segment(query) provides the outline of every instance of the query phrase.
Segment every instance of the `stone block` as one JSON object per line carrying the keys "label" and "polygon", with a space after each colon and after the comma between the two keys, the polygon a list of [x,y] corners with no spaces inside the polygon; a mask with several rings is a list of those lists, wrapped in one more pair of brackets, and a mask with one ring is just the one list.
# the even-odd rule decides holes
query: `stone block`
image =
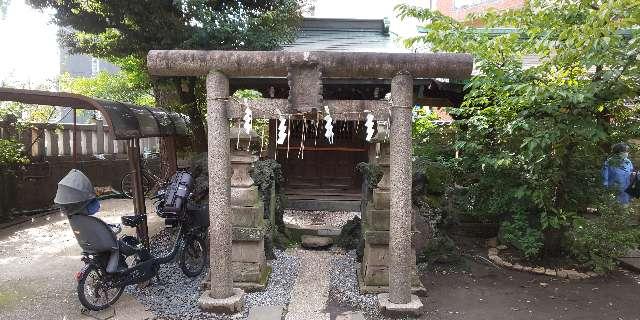
{"label": "stone block", "polygon": [[308,235],[302,235],[301,239],[302,243],[302,246],[306,248],[320,248],[330,246],[333,242],[333,238],[329,237],[318,236]]}
{"label": "stone block", "polygon": [[265,232],[265,228],[261,227],[256,228],[244,227],[232,227],[232,237],[233,241],[259,241],[264,239]]}
{"label": "stone block", "polygon": [[[387,287],[389,284],[389,275],[387,266],[377,265],[367,265],[363,264],[362,270],[362,278],[364,285],[369,286],[382,286]],[[414,262],[411,266],[411,277],[412,287],[422,287]]]}
{"label": "stone block", "polygon": [[244,262],[265,263],[264,243],[264,239],[259,241],[234,241],[232,244],[232,262]]}
{"label": "stone block", "polygon": [[365,243],[375,245],[388,245],[389,241],[389,232],[387,231],[374,231],[367,230],[365,233],[364,237],[365,239]]}
{"label": "stone block", "polygon": [[536,267],[532,269],[533,274],[534,273],[541,274],[545,274],[545,268],[543,267]]}
{"label": "stone block", "polygon": [[367,206],[367,222],[372,230],[384,231],[388,231],[390,227],[390,209],[376,209],[372,206]]}
{"label": "stone block", "polygon": [[247,188],[243,187],[231,187],[231,206],[240,206],[249,207],[258,206],[261,201],[258,190],[256,185]]}
{"label": "stone block", "polygon": [[314,109],[320,110],[323,100],[322,93],[323,89],[322,82],[322,73],[320,67],[314,63],[308,63],[289,67],[287,77],[290,90],[289,93],[288,100],[291,105],[295,107],[296,111],[303,113],[311,112]]}
{"label": "stone block", "polygon": [[241,312],[244,306],[244,291],[235,287],[233,290],[233,295],[227,298],[219,299],[211,298],[209,290],[204,291],[202,295],[198,300],[198,304],[200,308],[204,311],[215,313],[221,313],[232,314],[236,313]]}
{"label": "stone block", "polygon": [[372,195],[373,200],[374,208],[379,210],[388,209],[390,208],[390,190],[385,190],[378,188],[377,188],[373,190],[373,197]]}
{"label": "stone block", "polygon": [[247,320],[281,320],[284,309],[284,306],[257,306],[249,309],[249,314]]}
{"label": "stone block", "polygon": [[580,273],[574,270],[566,270],[567,277],[572,280],[577,280],[582,278]]}
{"label": "stone block", "polygon": [[380,309],[383,314],[392,317],[403,317],[407,316],[416,317],[420,316],[420,310],[423,305],[419,297],[415,295],[411,295],[410,303],[402,304],[398,304],[392,303],[389,299],[389,293],[382,293],[378,295],[378,300]]}
{"label": "stone block", "polygon": [[388,245],[379,245],[365,244],[363,255],[363,264],[372,266],[376,265],[383,266],[388,266],[389,252]]}
{"label": "stone block", "polygon": [[349,311],[351,312],[344,312],[336,316],[335,320],[366,320],[362,312],[353,312]]}
{"label": "stone block", "polygon": [[369,286],[388,286],[389,282],[388,274],[388,270],[387,266],[370,265],[368,266],[364,266],[363,275],[363,279],[365,284]]}
{"label": "stone block", "polygon": [[261,277],[262,269],[260,263],[240,262],[232,262],[233,278],[233,282],[259,282]]}
{"label": "stone block", "polygon": [[232,206],[232,222],[233,226],[238,227],[258,227],[264,225],[263,215],[264,217],[264,209],[261,203],[257,206],[249,207],[236,206]]}

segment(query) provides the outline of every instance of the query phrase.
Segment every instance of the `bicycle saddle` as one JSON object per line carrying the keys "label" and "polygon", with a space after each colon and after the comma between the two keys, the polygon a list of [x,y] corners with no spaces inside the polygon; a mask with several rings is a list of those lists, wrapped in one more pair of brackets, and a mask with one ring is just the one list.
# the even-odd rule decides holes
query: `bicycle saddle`
{"label": "bicycle saddle", "polygon": [[129,216],[122,216],[121,219],[123,225],[130,227],[136,227],[141,225],[145,222],[146,218],[146,216],[140,215],[131,215]]}

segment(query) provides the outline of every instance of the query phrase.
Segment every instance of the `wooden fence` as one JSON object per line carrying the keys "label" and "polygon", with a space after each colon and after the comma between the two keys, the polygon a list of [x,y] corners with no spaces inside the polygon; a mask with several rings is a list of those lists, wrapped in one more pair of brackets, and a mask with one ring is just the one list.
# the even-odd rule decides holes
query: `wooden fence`
{"label": "wooden fence", "polygon": [[[76,146],[75,151],[78,158],[86,158],[98,155],[126,155],[126,149],[127,141],[113,139],[110,133],[111,128],[104,125],[103,121],[99,120],[94,124],[77,124],[75,132],[78,134],[74,137],[73,124],[45,124],[39,123],[29,124],[29,128],[18,133],[14,125],[0,121],[0,138],[6,139],[11,138],[16,139],[24,144],[26,153],[34,162],[61,159],[74,158],[74,143]],[[140,140],[140,146],[141,154],[146,151],[159,152],[159,138],[145,138]]]}

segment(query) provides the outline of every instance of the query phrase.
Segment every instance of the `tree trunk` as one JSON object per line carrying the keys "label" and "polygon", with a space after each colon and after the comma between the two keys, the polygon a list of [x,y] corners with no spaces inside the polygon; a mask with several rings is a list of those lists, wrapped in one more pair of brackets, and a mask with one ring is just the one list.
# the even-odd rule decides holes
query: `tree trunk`
{"label": "tree trunk", "polygon": [[207,151],[207,142],[206,131],[204,125],[204,118],[197,104],[196,85],[197,78],[193,77],[189,77],[187,78],[182,78],[178,81],[176,81],[178,88],[181,104],[186,108],[190,121],[190,125],[192,132],[192,145],[193,151],[198,152],[198,153]]}
{"label": "tree trunk", "polygon": [[[558,211],[567,209],[568,201],[567,187],[566,186],[570,177],[569,169],[570,162],[573,157],[575,151],[576,145],[575,143],[569,143],[564,147],[565,151],[561,156],[560,171],[561,173],[556,187],[554,207]],[[544,257],[557,257],[561,255],[562,251],[562,237],[564,229],[564,226],[560,225],[559,228],[550,228],[543,231],[544,243]]]}

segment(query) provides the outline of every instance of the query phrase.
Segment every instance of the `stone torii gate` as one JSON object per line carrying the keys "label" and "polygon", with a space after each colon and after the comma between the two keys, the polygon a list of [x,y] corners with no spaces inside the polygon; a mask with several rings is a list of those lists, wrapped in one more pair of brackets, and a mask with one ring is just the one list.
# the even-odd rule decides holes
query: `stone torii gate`
{"label": "stone torii gate", "polygon": [[[207,51],[163,50],[148,52],[148,65],[150,74],[158,76],[206,76],[207,102],[210,232],[210,290],[205,291],[199,302],[201,307],[206,310],[236,313],[242,308],[244,291],[233,287],[232,272],[232,219],[231,214],[229,120],[242,118],[246,106],[252,110],[254,118],[277,118],[281,113],[299,115],[324,111],[323,106],[328,106],[331,114],[340,114],[342,119],[360,120],[365,111],[373,114],[376,119],[390,119],[390,177],[389,294],[379,294],[380,306],[390,311],[413,311],[421,306],[420,300],[411,293],[411,225],[412,221],[411,182],[411,112],[413,105],[413,78],[437,78],[464,79],[470,76],[473,64],[471,56],[466,54],[432,53],[305,52],[263,51]],[[376,79],[391,79],[391,105],[385,100],[322,100],[322,78]],[[229,77],[287,77],[290,86],[289,98],[253,100],[242,103],[229,98]]]}

